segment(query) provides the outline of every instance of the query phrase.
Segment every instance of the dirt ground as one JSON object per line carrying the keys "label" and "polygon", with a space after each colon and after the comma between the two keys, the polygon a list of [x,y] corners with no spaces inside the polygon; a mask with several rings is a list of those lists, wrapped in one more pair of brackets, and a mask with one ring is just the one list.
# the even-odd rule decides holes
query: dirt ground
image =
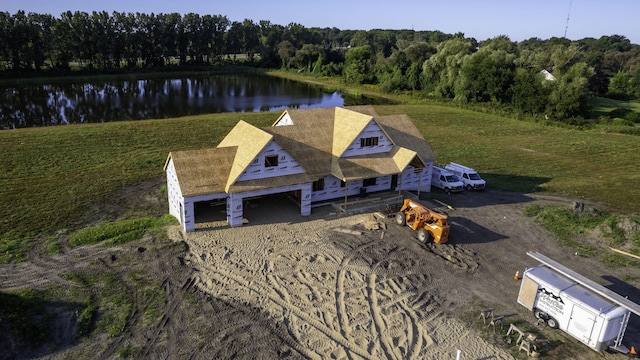
{"label": "dirt ground", "polygon": [[[204,205],[196,232],[185,234],[177,226],[169,229],[169,239],[183,245],[164,252],[165,244],[149,240],[116,248],[85,247],[65,250],[57,256],[33,256],[29,263],[2,266],[1,291],[66,283],[59,274],[95,265],[98,258],[105,270],[140,270],[163,287],[165,296],[161,321],[144,327],[137,311],[121,336],[113,338],[95,336],[73,340],[73,326],[61,327],[56,348],[22,353],[11,352],[10,343],[0,341],[0,358],[117,358],[119,348],[134,348],[133,357],[167,359],[214,359],[225,358],[252,359],[455,359],[459,349],[461,359],[499,359],[526,358],[525,353],[504,342],[507,326],[512,323],[551,341],[539,349],[543,359],[623,359],[623,354],[596,353],[564,333],[536,325],[532,314],[516,302],[520,282],[513,279],[514,272],[538,264],[525,253],[535,250],[640,304],[640,268],[607,268],[598,261],[562,247],[551,235],[522,212],[530,204],[573,204],[571,199],[490,190],[438,196],[450,208],[432,200],[424,193],[421,202],[449,215],[451,234],[448,244],[420,244],[410,228],[397,226],[391,218],[376,216],[378,209],[358,210],[359,204],[347,208],[354,212],[345,214],[331,206],[315,207],[309,217],[299,216],[299,208],[286,197],[274,196],[250,201],[245,207],[246,225],[230,229],[225,223],[222,207]],[[640,348],[640,320],[633,314],[625,338],[625,345]],[[493,307],[495,316],[503,316],[504,327],[494,330],[479,318],[480,310]],[[585,235],[582,240],[598,245],[601,240]],[[390,194],[368,194],[371,199]],[[71,325],[75,315],[67,314]],[[109,262],[115,257],[125,261]]]}

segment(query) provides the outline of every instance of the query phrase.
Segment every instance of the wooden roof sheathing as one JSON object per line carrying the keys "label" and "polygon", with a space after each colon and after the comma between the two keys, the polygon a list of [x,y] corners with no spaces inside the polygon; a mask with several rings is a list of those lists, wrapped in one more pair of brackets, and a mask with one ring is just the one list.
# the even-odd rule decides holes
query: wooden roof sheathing
{"label": "wooden roof sheathing", "polygon": [[414,151],[394,147],[393,151],[386,153],[380,153],[344,158],[336,158],[335,164],[337,164],[335,176],[340,178],[345,181],[367,178],[377,177],[387,175],[398,174],[407,166],[416,155]]}
{"label": "wooden roof sheathing", "polygon": [[284,176],[264,178],[237,182],[230,187],[228,193],[237,193],[249,191],[253,191],[274,188],[278,187],[302,184],[312,182],[318,179],[308,174],[293,174]]}
{"label": "wooden roof sheathing", "polygon": [[[330,174],[342,180],[362,179],[400,173],[410,164],[418,167],[435,160],[436,156],[419,131],[407,115],[378,116],[372,106],[355,106],[349,107],[286,110],[278,119],[288,115],[293,125],[274,126],[261,129],[240,120],[216,148],[175,152],[168,155],[174,162],[180,186],[184,196],[189,196],[217,192],[231,193],[311,182]],[[236,182],[239,177],[271,141],[276,141],[307,173]],[[344,152],[358,137],[371,121],[375,121],[395,146],[387,153],[340,158]]]}
{"label": "wooden roof sheathing", "polygon": [[333,126],[331,122],[319,120],[314,127],[302,126],[281,126],[265,128],[266,131],[273,135],[274,140],[290,154],[302,167],[308,173],[312,175],[319,176],[330,174],[331,168],[331,146],[332,142],[331,135],[331,130]]}
{"label": "wooden roof sheathing", "polygon": [[183,196],[187,197],[205,194],[221,192],[225,192],[226,185],[235,155],[238,148],[234,147],[216,148],[171,152],[168,157],[173,163]]}
{"label": "wooden roof sheathing", "polygon": [[360,134],[373,119],[372,116],[356,112],[342,108],[335,108],[335,113],[333,133],[333,145],[332,154],[335,156],[340,157],[356,139]]}
{"label": "wooden roof sheathing", "polygon": [[301,126],[311,127],[319,122],[323,123],[326,122],[331,123],[331,127],[333,127],[333,122],[335,115],[335,108],[314,108],[310,109],[291,109],[287,110],[273,123],[274,127],[287,113],[295,126]]}
{"label": "wooden roof sheathing", "polygon": [[436,160],[436,155],[409,117],[405,114],[401,114],[399,115],[393,115],[377,117],[375,120],[396,146],[398,146],[416,151],[421,160],[425,163]]}
{"label": "wooden roof sheathing", "polygon": [[225,187],[226,191],[238,178],[259,154],[269,143],[273,139],[272,135],[242,120],[240,120],[224,139],[219,143],[218,148],[233,146],[238,147],[233,164]]}

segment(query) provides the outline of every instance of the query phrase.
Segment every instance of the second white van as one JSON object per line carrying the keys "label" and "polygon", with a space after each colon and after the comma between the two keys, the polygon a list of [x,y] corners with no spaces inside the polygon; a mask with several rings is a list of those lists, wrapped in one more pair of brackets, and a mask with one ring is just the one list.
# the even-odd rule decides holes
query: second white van
{"label": "second white van", "polygon": [[438,166],[434,166],[433,168],[431,184],[443,190],[447,193],[456,192],[461,192],[464,188],[464,184],[453,172],[449,171],[444,168]]}

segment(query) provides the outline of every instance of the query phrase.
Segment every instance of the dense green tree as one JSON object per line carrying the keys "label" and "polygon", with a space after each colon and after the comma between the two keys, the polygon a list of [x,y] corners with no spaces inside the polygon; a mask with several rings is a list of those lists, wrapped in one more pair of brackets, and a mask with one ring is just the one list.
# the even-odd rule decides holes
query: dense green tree
{"label": "dense green tree", "polygon": [[620,71],[610,79],[608,90],[608,96],[619,99],[628,99],[632,97],[634,93],[632,86],[632,79],[630,75],[624,71]]}
{"label": "dense green tree", "polygon": [[311,72],[313,64],[317,62],[320,57],[321,59],[324,50],[322,45],[304,44],[301,49],[297,50],[295,54],[296,59],[296,63],[307,71]]}
{"label": "dense green tree", "polygon": [[352,48],[347,51],[345,58],[345,63],[343,71],[344,82],[358,84],[372,83],[374,81],[371,70],[373,69],[373,55],[371,46],[367,45]]}
{"label": "dense green tree", "polygon": [[262,20],[259,22],[260,30],[260,55],[263,66],[268,67],[275,67],[283,65],[278,53],[278,44],[281,40],[284,32],[284,27],[280,25],[276,25],[266,20]]}
{"label": "dense green tree", "polygon": [[460,72],[465,58],[471,54],[472,50],[472,46],[471,41],[460,37],[455,37],[438,45],[436,54],[432,55],[429,59],[425,61],[423,66],[424,88],[427,92],[436,96],[446,98],[452,98],[455,96],[454,87],[456,82],[460,76]]}
{"label": "dense green tree", "polygon": [[550,87],[545,85],[551,80],[545,80],[544,76],[535,68],[523,68],[521,67],[516,69],[514,76],[513,84],[510,91],[511,95],[511,101],[512,105],[521,112],[527,113],[535,115],[544,112],[548,103]]}
{"label": "dense green tree", "polygon": [[45,61],[50,59],[51,56],[50,52],[54,42],[53,27],[55,20],[51,15],[44,14],[28,13],[30,47],[28,63],[32,63],[34,68],[38,70],[45,66]]}
{"label": "dense green tree", "polygon": [[[231,26],[231,22],[226,16],[220,15],[205,15],[203,18],[204,27],[208,29],[205,34],[209,55],[210,56],[215,59],[221,59],[225,53],[226,48],[225,39],[225,35]],[[256,33],[250,35],[255,37],[251,39],[251,49],[252,55],[255,50],[252,48],[257,47],[258,39],[258,29],[250,29]],[[246,42],[247,35],[243,33],[240,40]],[[251,25],[254,26],[253,22]]]}
{"label": "dense green tree", "polygon": [[290,68],[294,63],[296,50],[294,46],[291,42],[284,40],[286,41],[281,41],[278,45],[278,54],[282,61],[282,68]]}
{"label": "dense green tree", "polygon": [[632,93],[632,96],[637,99],[640,99],[640,67],[638,67],[634,72],[631,77],[630,81],[630,85]]}
{"label": "dense green tree", "polygon": [[111,54],[112,54],[112,46],[114,38],[114,28],[113,24],[114,18],[109,15],[108,13],[103,11],[104,12],[93,12],[91,16],[92,31],[91,32],[91,43],[95,44],[95,49],[96,51],[94,60],[98,68],[112,68],[113,66]]}
{"label": "dense green tree", "polygon": [[[113,53],[112,53],[114,62],[119,66],[122,60],[126,61],[126,66],[132,67],[137,65],[138,54],[135,41],[136,37],[134,33],[136,25],[135,24],[136,20],[134,15],[130,13],[123,13],[113,12],[114,22],[114,39],[112,45]],[[64,33],[62,36],[65,37]]]}
{"label": "dense green tree", "polygon": [[27,17],[24,11],[19,11],[11,17],[9,21],[10,24],[7,33],[6,41],[8,50],[8,56],[7,60],[11,63],[11,68],[14,70],[22,70],[27,68],[28,66],[26,58],[29,51],[29,26]]}
{"label": "dense green tree", "polygon": [[380,53],[384,58],[391,56],[392,52],[397,49],[396,44],[396,39],[395,32],[390,30],[372,30],[367,34],[370,36],[371,42],[372,50],[375,54]]}
{"label": "dense green tree", "polygon": [[460,77],[455,86],[455,98],[461,101],[507,103],[511,102],[511,89],[515,72],[516,46],[505,35],[484,42],[478,51],[465,58],[460,71]]}
{"label": "dense green tree", "polygon": [[227,55],[232,55],[235,62],[237,54],[241,53],[242,49],[242,45],[243,29],[242,23],[234,21],[225,35],[225,42],[226,46],[225,51]]}
{"label": "dense green tree", "polygon": [[[204,28],[202,20],[200,15],[195,13],[189,13],[183,16],[184,28],[184,33],[186,40],[186,49],[187,55],[190,61],[196,64],[203,64],[205,61],[205,56],[209,54],[209,40],[213,34],[205,32],[211,28]],[[233,44],[231,53],[235,53],[239,47],[237,38],[234,38],[229,42]]]}
{"label": "dense green tree", "polygon": [[306,28],[302,25],[297,23],[291,23],[286,26],[282,36],[282,40],[289,41],[296,49],[300,49],[304,44],[320,44],[321,40],[319,34],[310,30]]}
{"label": "dense green tree", "polygon": [[455,86],[455,98],[462,101],[481,102],[509,103],[511,99],[510,89],[512,85],[515,69],[514,60],[516,56],[503,50],[480,49],[481,50],[465,58],[464,62],[460,70],[460,77]]}
{"label": "dense green tree", "polygon": [[[46,14],[25,13],[20,11],[15,14],[0,13],[0,70],[22,74],[25,70],[66,69],[74,62],[84,69],[105,69],[122,67],[161,66],[177,55],[181,65],[187,63],[204,65],[224,61],[224,55],[246,54],[250,64],[271,67],[291,68],[329,76],[342,76],[346,82],[378,84],[384,91],[422,90],[430,95],[467,101],[509,104],[524,112],[539,113],[544,99],[547,103],[546,113],[557,118],[586,116],[584,99],[591,94],[640,98],[640,46],[619,35],[588,38],[576,41],[556,37],[546,40],[533,38],[517,43],[502,35],[479,42],[460,33],[446,34],[439,31],[387,30],[342,30],[335,28],[307,28],[295,22],[282,27],[262,19],[258,25],[249,19],[232,23],[223,15],[117,13],[95,12],[91,14],[67,11],[56,18]],[[540,81],[539,74],[542,69],[550,71],[558,81]],[[260,53],[260,61],[253,61],[256,52]]]}
{"label": "dense green tree", "polygon": [[403,50],[405,53],[409,62],[413,64],[416,63],[421,65],[434,54],[437,52],[437,48],[432,45],[423,41],[419,41],[408,46]]}
{"label": "dense green tree", "polygon": [[246,54],[250,60],[253,60],[256,53],[259,52],[260,38],[260,27],[252,21],[246,18],[242,23],[241,34],[241,47],[242,51]]}
{"label": "dense green tree", "polygon": [[368,32],[361,30],[360,31],[356,31],[351,38],[349,45],[351,47],[357,47],[361,46],[370,45],[371,43],[370,37],[368,33]]}
{"label": "dense green tree", "polygon": [[593,69],[589,67],[586,63],[580,62],[571,66],[566,73],[556,75],[557,81],[553,81],[548,83],[551,88],[547,110],[555,119],[566,119],[582,117],[588,117],[590,114],[590,109],[588,103],[588,78],[593,75]]}

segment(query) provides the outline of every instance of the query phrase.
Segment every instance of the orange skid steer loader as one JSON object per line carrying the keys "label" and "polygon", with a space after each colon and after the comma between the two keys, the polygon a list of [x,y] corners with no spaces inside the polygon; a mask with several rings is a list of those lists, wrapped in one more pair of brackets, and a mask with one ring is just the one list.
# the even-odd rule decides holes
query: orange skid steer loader
{"label": "orange skid steer loader", "polygon": [[416,231],[418,239],[424,243],[428,243],[432,238],[435,243],[447,243],[450,227],[447,220],[448,216],[433,211],[413,200],[409,199],[404,199],[404,203],[400,210],[395,216],[396,223],[402,226],[406,225]]}

